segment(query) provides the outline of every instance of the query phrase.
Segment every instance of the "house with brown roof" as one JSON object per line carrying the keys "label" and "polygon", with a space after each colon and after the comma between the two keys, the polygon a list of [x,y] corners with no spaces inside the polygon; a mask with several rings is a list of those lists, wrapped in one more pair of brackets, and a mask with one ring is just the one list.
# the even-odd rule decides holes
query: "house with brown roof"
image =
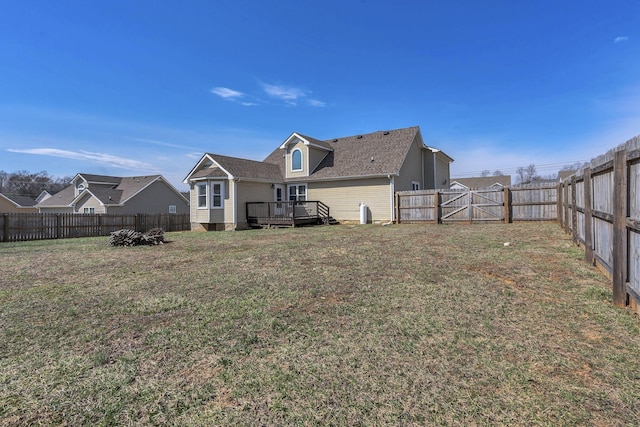
{"label": "house with brown roof", "polygon": [[22,196],[8,195],[0,193],[0,213],[20,213],[37,212],[37,209],[35,207],[36,201],[30,197],[26,196]]}
{"label": "house with brown roof", "polygon": [[164,213],[189,213],[189,202],[181,193],[160,175],[120,177],[79,173],[72,180],[70,185],[61,191],[42,200],[36,206],[41,213],[111,214]]}
{"label": "house with brown roof", "polygon": [[362,222],[363,218],[369,223],[385,223],[395,220],[395,192],[448,187],[450,175],[449,166],[453,159],[440,150],[424,144],[419,126],[401,129],[323,140],[319,140],[295,131],[261,162],[205,152],[183,181],[190,186],[192,229],[217,230],[243,229],[256,224],[256,216],[271,221],[278,217],[303,217],[305,210],[312,218],[327,210],[330,217],[340,222]]}
{"label": "house with brown roof", "polygon": [[473,177],[467,178],[452,178],[451,180],[450,189],[459,190],[482,189],[501,189],[511,185],[511,175],[501,175],[499,176]]}

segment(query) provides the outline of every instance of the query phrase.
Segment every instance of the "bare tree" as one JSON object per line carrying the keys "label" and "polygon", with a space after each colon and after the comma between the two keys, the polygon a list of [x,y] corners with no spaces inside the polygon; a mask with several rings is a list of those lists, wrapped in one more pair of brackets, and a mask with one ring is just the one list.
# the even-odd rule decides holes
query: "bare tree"
{"label": "bare tree", "polygon": [[45,171],[34,173],[23,170],[10,173],[4,171],[0,171],[0,192],[10,195],[29,196],[35,199],[44,189],[52,194],[56,193],[69,185],[72,177],[54,177],[50,175]]}
{"label": "bare tree", "polygon": [[516,169],[516,173],[518,180],[519,184],[528,184],[530,183],[539,176],[536,174],[536,167],[533,163],[528,166],[524,167],[521,166]]}
{"label": "bare tree", "polygon": [[504,176],[504,173],[503,172],[499,170],[495,170],[493,173],[493,176]]}
{"label": "bare tree", "polygon": [[485,177],[490,176],[491,173],[490,170],[483,170],[480,175],[481,177]]}
{"label": "bare tree", "polygon": [[565,165],[559,170],[564,171],[573,171],[580,170],[584,168],[589,166],[591,164],[588,162],[578,162],[580,161]]}

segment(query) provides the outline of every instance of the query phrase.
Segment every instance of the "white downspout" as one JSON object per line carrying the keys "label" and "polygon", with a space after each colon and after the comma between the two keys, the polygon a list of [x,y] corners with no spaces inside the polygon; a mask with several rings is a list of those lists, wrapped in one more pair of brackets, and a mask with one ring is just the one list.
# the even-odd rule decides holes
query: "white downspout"
{"label": "white downspout", "polygon": [[395,177],[390,175],[389,174],[390,184],[390,195],[391,203],[390,201],[391,215],[391,221],[394,222],[395,220]]}
{"label": "white downspout", "polygon": [[237,196],[237,184],[238,180],[237,178],[232,181],[233,183],[233,201],[232,205],[233,221],[233,230],[236,230],[238,226],[237,209],[237,205],[238,201]]}
{"label": "white downspout", "polygon": [[437,164],[436,159],[436,154],[437,153],[433,152],[433,181],[434,189],[438,189],[437,184],[437,173],[436,168]]}

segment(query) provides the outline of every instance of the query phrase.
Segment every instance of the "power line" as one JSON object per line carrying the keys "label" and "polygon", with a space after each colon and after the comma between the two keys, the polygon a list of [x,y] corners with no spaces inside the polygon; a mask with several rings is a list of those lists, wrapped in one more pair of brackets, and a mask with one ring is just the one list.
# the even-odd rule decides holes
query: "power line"
{"label": "power line", "polygon": [[[561,167],[574,165],[577,164],[583,164],[588,162],[591,160],[575,160],[573,161],[569,161],[559,162],[540,164],[534,164],[536,171],[545,170],[549,170],[560,169]],[[478,175],[485,171],[490,169],[486,168],[485,169],[460,172],[455,172],[457,177],[469,176],[473,176]],[[505,174],[516,173],[517,169],[522,166],[517,167],[499,168],[492,168],[491,172],[499,171]]]}

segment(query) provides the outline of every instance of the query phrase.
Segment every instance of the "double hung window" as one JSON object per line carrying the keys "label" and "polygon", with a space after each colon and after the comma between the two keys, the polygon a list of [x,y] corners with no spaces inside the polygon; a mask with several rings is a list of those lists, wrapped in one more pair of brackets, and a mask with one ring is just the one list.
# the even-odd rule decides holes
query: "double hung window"
{"label": "double hung window", "polygon": [[289,185],[289,201],[307,201],[307,188],[306,184],[298,184],[294,185]]}

